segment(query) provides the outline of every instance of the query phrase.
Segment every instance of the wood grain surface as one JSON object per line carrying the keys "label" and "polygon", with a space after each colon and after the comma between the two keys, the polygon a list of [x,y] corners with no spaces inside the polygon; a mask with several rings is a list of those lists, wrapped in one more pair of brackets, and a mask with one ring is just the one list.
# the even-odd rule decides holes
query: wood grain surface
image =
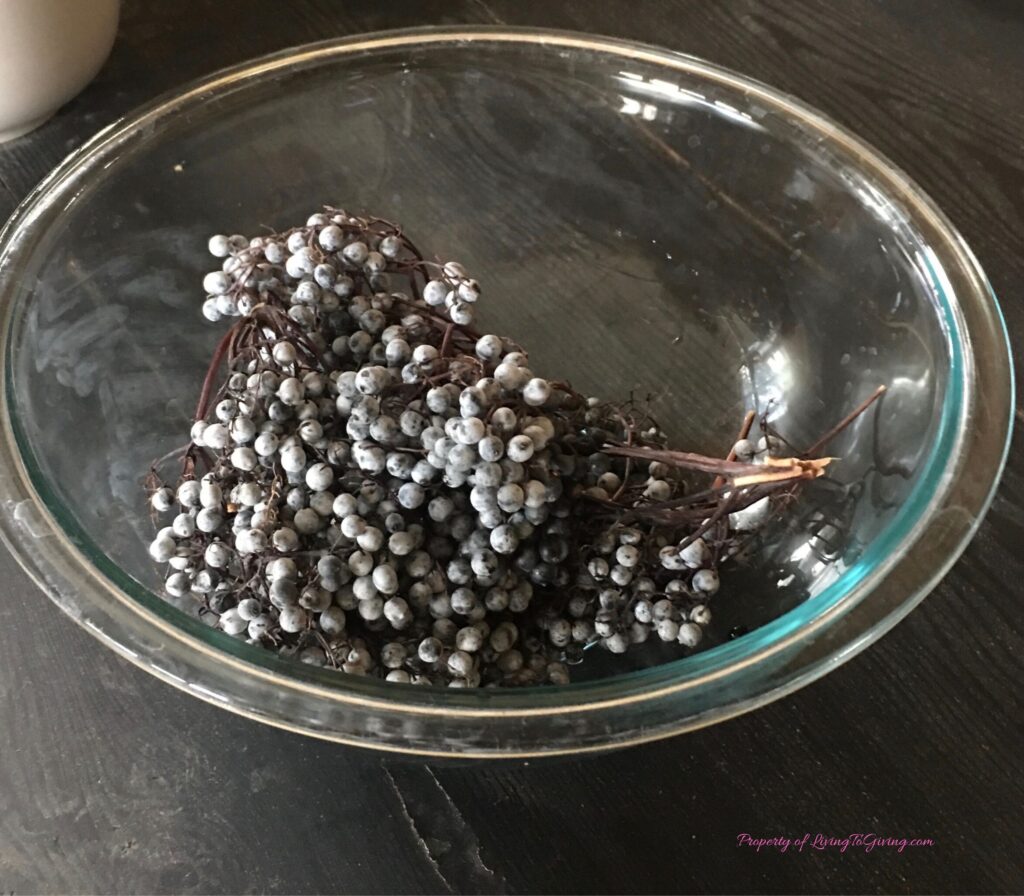
{"label": "wood grain surface", "polygon": [[[988,519],[963,558],[924,604],[881,642],[815,685],[755,713],[697,733],[603,757],[479,765],[394,760],[257,726],[178,693],[118,659],[56,610],[4,551],[0,551],[0,891],[5,893],[438,892],[1018,892],[1024,888],[1024,779],[1021,681],[1024,674],[1024,456],[1015,452]],[[0,148],[0,214],[5,216],[54,165],[97,130],[162,90],[255,55],[314,39],[426,23],[490,22],[578,29],[663,44],[738,69],[813,103],[875,144],[936,198],[973,246],[1000,297],[1016,353],[1024,353],[1024,6],[1010,0],[647,0],[637,3],[535,0],[435,0],[419,2],[181,0],[172,4],[127,0],[114,54],[92,85],[39,131]],[[737,835],[843,835],[856,832],[934,839],[935,847],[904,851],[756,852],[737,846]]]}

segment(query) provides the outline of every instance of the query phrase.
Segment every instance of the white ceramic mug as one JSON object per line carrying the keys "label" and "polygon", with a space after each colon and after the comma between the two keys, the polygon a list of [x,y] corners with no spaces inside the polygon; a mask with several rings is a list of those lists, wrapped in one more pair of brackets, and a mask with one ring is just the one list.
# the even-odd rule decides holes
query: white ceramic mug
{"label": "white ceramic mug", "polygon": [[0,142],[19,136],[40,125],[91,81],[106,60],[113,43],[118,23],[119,0],[0,0]]}

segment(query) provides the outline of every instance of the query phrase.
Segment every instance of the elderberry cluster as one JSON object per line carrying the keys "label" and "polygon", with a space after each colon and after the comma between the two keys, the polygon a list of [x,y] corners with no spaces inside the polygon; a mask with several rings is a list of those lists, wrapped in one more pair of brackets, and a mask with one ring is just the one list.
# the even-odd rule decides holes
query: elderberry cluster
{"label": "elderberry cluster", "polygon": [[[213,236],[208,246],[222,268],[205,275],[203,312],[209,320],[235,319],[214,357],[176,487],[158,484],[150,494],[153,509],[169,518],[149,547],[154,560],[167,566],[165,589],[175,597],[194,595],[207,617],[227,633],[314,663],[391,681],[454,686],[564,684],[590,645],[620,653],[650,637],[695,648],[711,618],[708,602],[718,589],[717,558],[703,538],[685,538],[668,526],[622,522],[623,511],[679,498],[684,486],[672,468],[611,456],[602,447],[634,434],[635,422],[616,408],[535,374],[524,350],[506,337],[477,333],[471,326],[482,288],[459,264],[427,262],[395,224],[330,209],[289,232],[269,237]],[[755,529],[762,511],[755,507],[735,516],[734,528]],[[647,420],[642,435],[647,444],[664,444],[660,431]]]}

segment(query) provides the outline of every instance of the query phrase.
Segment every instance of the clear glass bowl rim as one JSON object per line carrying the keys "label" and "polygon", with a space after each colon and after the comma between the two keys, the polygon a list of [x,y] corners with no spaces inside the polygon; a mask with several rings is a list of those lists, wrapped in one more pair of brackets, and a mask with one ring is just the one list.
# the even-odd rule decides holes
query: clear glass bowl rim
{"label": "clear glass bowl rim", "polygon": [[[1014,392],[1008,337],[994,294],[971,250],[936,205],[892,164],[866,144],[801,101],[744,76],[687,55],[633,42],[569,32],[483,26],[418,28],[329,40],[281,51],[216,73],[162,96],[107,127],[60,164],[17,208],[0,235],[0,293],[3,346],[3,440],[0,446],[0,534],[19,562],[58,605],[104,642],[141,667],[203,699],[266,722],[334,740],[402,751],[402,743],[378,742],[341,726],[314,724],[315,712],[265,710],[259,688],[286,689],[299,701],[328,701],[355,713],[436,715],[447,720],[532,718],[543,726],[543,717],[624,710],[622,727],[585,750],[649,739],[711,723],[762,704],[810,682],[872,643],[922,600],[960,555],[990,504],[1008,452]],[[823,593],[746,636],[691,657],[614,678],[566,686],[515,690],[457,691],[397,686],[303,666],[240,642],[188,618],[139,585],[89,542],[73,521],[39,472],[13,409],[11,362],[17,308],[10,299],[19,259],[30,252],[35,228],[92,170],[168,118],[255,78],[292,71],[348,55],[403,47],[451,45],[491,41],[543,48],[590,50],[665,66],[743,91],[842,149],[901,202],[936,253],[933,284],[949,329],[952,353],[950,380],[935,445],[916,486],[898,514],[858,563]],[[545,744],[540,734],[496,747],[438,747],[436,753],[493,756],[578,751],[572,744]],[[680,716],[668,725],[644,726],[644,706],[667,700],[677,702]],[[702,712],[687,711],[696,692],[711,687],[730,692],[729,700]],[[964,470],[980,470],[982,482],[964,482]],[[979,413],[979,396],[984,396],[986,413]]]}

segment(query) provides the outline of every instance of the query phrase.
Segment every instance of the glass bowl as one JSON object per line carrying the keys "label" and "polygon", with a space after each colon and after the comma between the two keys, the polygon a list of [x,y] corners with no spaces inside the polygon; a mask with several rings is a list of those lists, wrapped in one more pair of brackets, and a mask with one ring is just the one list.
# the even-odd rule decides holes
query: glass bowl
{"label": "glass bowl", "polygon": [[[633,743],[702,726],[763,704],[816,678],[875,640],[919,602],[959,555],[988,505],[1006,454],[1013,393],[1008,345],[995,299],[975,258],[934,203],[869,146],[792,97],[697,59],[632,43],[567,33],[461,27],[379,34],[301,47],[216,74],[113,124],[66,160],[21,205],[3,232],[0,263],[3,357],[2,527],[4,539],[36,581],[63,610],[132,662],[202,699],[274,725],[348,743],[436,755],[497,756],[577,752]],[[628,667],[589,662],[578,668],[613,674],[560,687],[471,691],[393,685],[289,661],[221,633],[159,595],[159,576],[145,550],[153,532],[140,482],[151,460],[179,442],[220,327],[203,322],[199,310],[208,234],[288,227],[326,203],[398,219],[427,251],[459,258],[484,282],[483,326],[515,336],[531,349],[532,366],[602,397],[646,396],[676,444],[709,454],[725,454],[748,407],[763,412],[790,441],[806,446],[881,383],[889,392],[829,447],[840,459],[829,483],[811,491],[747,562],[723,577],[708,649],[689,656],[641,650]]]}

